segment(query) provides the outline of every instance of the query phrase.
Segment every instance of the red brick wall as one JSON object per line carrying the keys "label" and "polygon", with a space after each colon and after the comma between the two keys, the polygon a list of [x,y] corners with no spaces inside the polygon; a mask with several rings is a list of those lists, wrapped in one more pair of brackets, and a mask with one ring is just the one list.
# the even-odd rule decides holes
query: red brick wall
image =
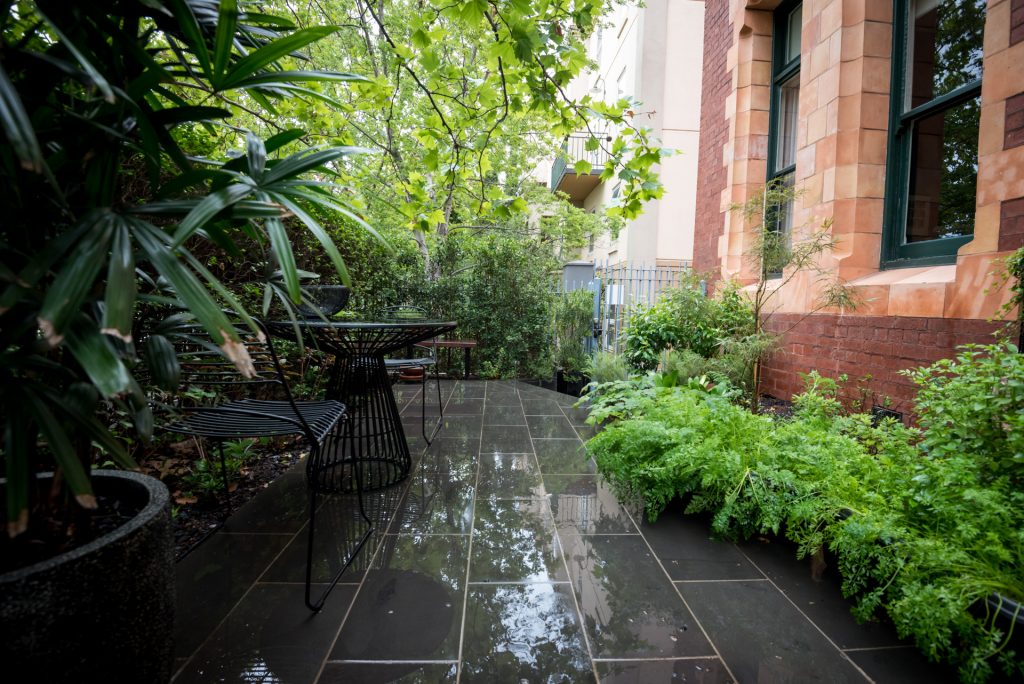
{"label": "red brick wall", "polygon": [[[1006,104],[1004,132],[1004,144],[1003,149],[1005,150],[1024,145],[1024,93],[1020,93],[1007,99]],[[1021,0],[1023,5],[1024,0]]]}
{"label": "red brick wall", "polygon": [[869,373],[873,378],[861,384],[874,394],[874,403],[881,404],[886,396],[891,399],[893,408],[906,414],[913,413],[914,385],[897,371],[931,364],[938,359],[953,357],[956,346],[969,343],[989,344],[993,342],[992,334],[1000,325],[982,320],[817,314],[804,318],[799,314],[777,314],[768,321],[768,329],[777,333],[787,332],[782,349],[771,357],[761,370],[761,392],[786,400],[803,389],[799,373],[814,370],[833,378],[845,373],[849,378],[846,394],[855,399],[857,381]]}
{"label": "red brick wall", "polygon": [[1003,201],[1000,206],[1000,229],[998,247],[1000,251],[1016,250],[1024,245],[1024,197],[1013,200]]}
{"label": "red brick wall", "polygon": [[1014,45],[1024,40],[1024,0],[1011,0],[1011,19],[1010,46]]}
{"label": "red brick wall", "polygon": [[720,266],[718,254],[718,239],[724,231],[724,216],[720,210],[721,192],[726,188],[726,170],[722,158],[723,147],[728,141],[728,125],[725,116],[725,100],[731,89],[731,77],[726,67],[726,54],[732,39],[732,26],[729,20],[729,0],[706,0],[705,4],[701,108],[693,266],[699,272],[713,270],[717,272]]}

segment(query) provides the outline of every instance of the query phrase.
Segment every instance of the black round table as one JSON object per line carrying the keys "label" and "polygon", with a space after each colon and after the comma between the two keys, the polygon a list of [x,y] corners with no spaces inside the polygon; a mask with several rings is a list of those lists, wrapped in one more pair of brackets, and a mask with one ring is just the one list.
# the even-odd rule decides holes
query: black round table
{"label": "black round table", "polygon": [[419,320],[395,322],[326,321],[315,319],[300,321],[268,321],[268,328],[274,335],[293,340],[302,336],[303,343],[335,357],[327,387],[328,398],[343,402],[348,410],[349,422],[343,436],[329,438],[323,447],[323,467],[312,475],[329,481],[321,482],[323,488],[350,492],[354,487],[353,479],[343,477],[343,465],[358,462],[361,472],[362,489],[367,490],[383,488],[401,481],[409,474],[411,457],[385,364],[385,355],[452,330],[458,325],[452,321]]}

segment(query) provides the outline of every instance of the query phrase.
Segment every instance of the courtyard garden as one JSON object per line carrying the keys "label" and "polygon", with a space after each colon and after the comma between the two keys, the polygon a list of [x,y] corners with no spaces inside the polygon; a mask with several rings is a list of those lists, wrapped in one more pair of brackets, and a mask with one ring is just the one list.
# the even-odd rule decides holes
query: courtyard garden
{"label": "courtyard garden", "polygon": [[[0,253],[0,477],[7,535],[0,535],[0,647],[10,672],[29,681],[651,681],[683,677],[719,682],[808,673],[841,681],[899,680],[902,671],[884,653],[919,651],[920,673],[978,682],[1024,676],[1020,606],[1024,601],[1024,364],[1009,327],[996,343],[959,349],[955,357],[905,372],[918,391],[913,416],[887,418],[853,380],[807,372],[805,392],[785,401],[762,394],[759,371],[781,342],[765,328],[774,310],[767,275],[814,272],[818,257],[832,249],[826,221],[796,244],[765,228],[754,257],[764,278],[750,287],[689,273],[651,305],[630,308],[620,355],[596,349],[593,312],[610,294],[599,285],[567,292],[559,271],[597,237],[613,236],[664,192],[656,171],[665,154],[626,96],[611,104],[568,92],[588,66],[585,42],[602,24],[602,0],[248,2],[244,0],[39,1],[6,3],[0,28],[0,182],[4,199]],[[587,211],[535,182],[537,166],[580,130],[606,161],[600,179],[617,182],[616,199],[604,212]],[[805,558],[814,594],[824,596],[840,581],[846,603],[823,617],[791,598],[802,586]],[[780,642],[734,599],[745,591],[776,607]],[[790,191],[769,185],[760,199],[733,209],[755,224]],[[825,288],[821,308],[857,305],[840,283]],[[472,344],[473,355],[437,353],[438,335]],[[1006,285],[1021,290],[1021,252],[1007,264]],[[394,358],[429,340],[435,355]],[[542,388],[585,384],[582,398]],[[421,381],[391,384],[413,365]],[[394,318],[396,307],[415,308],[421,318]],[[776,575],[777,548],[794,558]],[[720,565],[702,575],[692,558]],[[746,582],[730,595],[716,584]],[[336,307],[319,298],[344,292]]]}

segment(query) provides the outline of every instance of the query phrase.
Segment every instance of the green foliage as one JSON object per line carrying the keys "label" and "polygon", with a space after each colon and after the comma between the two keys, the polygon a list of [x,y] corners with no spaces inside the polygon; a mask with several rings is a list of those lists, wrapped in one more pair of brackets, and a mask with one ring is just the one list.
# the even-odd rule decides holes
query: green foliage
{"label": "green foliage", "polygon": [[555,351],[554,362],[557,369],[561,369],[568,378],[576,378],[587,366],[588,362],[583,339],[592,333],[594,293],[582,289],[558,295],[555,300],[552,313]]}
{"label": "green foliage", "polygon": [[980,483],[991,485],[1003,482],[1010,488],[1019,489],[1024,485],[1024,358],[1011,343],[985,346],[969,345],[963,347],[955,359],[944,359],[928,367],[905,372],[919,388],[916,407],[920,424],[924,430],[922,446],[932,460],[970,458],[975,464]]}
{"label": "green foliage", "polygon": [[[993,592],[1024,601],[1024,496],[1020,491],[1021,380],[1024,366],[1011,346],[967,347],[955,361],[945,361],[915,372],[923,431],[887,419],[877,423],[867,414],[841,415],[840,383],[812,372],[804,376],[806,391],[795,398],[796,416],[785,421],[753,414],[695,379],[687,386],[640,380],[614,382],[595,388],[590,420],[607,424],[587,445],[603,474],[620,495],[644,502],[648,516],[654,518],[674,496],[689,497],[687,512],[712,512],[714,532],[730,539],[784,530],[804,557],[827,547],[838,555],[844,590],[859,620],[886,613],[902,636],[912,638],[928,657],[958,664],[963,681],[986,681],[995,665],[1021,673],[1024,661],[1006,648],[1007,636],[995,626],[993,615],[973,614],[971,607]],[[675,368],[696,364],[696,355],[679,354]]]}
{"label": "green foliage", "polygon": [[495,377],[549,377],[551,365],[551,342],[550,319],[552,292],[550,273],[554,263],[549,251],[542,245],[520,238],[498,234],[483,236],[474,248],[471,257],[472,267],[465,272],[464,300],[455,318],[460,323],[460,334],[478,339],[480,349],[485,355],[480,357],[483,374]]}
{"label": "green foliage", "polygon": [[632,366],[640,370],[651,370],[657,367],[662,352],[669,347],[690,350],[703,357],[710,358],[719,354],[723,340],[745,336],[755,332],[750,306],[733,286],[725,286],[713,297],[706,297],[700,290],[698,277],[692,276],[679,287],[668,291],[654,306],[642,308],[633,314],[623,335],[624,355]]}
{"label": "green foliage", "polygon": [[[188,473],[182,479],[182,483],[186,491],[196,491],[209,495],[215,495],[222,490],[225,485],[220,467],[219,456],[215,458],[205,453],[204,457],[194,462]],[[237,477],[245,463],[254,457],[253,448],[259,441],[255,439],[242,439],[223,443],[225,469],[230,483],[231,479]]]}
{"label": "green foliage", "polygon": [[[366,80],[348,73],[296,69],[304,49],[337,30],[330,24],[301,30],[287,19],[257,12],[248,3],[175,0],[134,3],[64,3],[51,0],[8,6],[0,49],[1,128],[8,144],[0,158],[0,184],[5,200],[0,327],[0,414],[3,418],[8,533],[17,537],[30,528],[29,508],[44,509],[29,497],[34,469],[56,467],[80,508],[95,507],[89,476],[96,449],[121,468],[135,465],[101,416],[113,408],[130,417],[138,433],[147,439],[153,430],[153,418],[134,372],[138,312],[170,303],[188,309],[242,373],[251,367],[246,350],[222,310],[245,310],[216,274],[214,254],[229,262],[245,245],[258,244],[279,285],[279,296],[294,305],[301,300],[300,277],[290,236],[305,232],[319,247],[337,278],[346,279],[341,254],[313,213],[317,207],[360,225],[363,220],[348,200],[349,190],[332,170],[358,150],[349,146],[285,147],[305,134],[293,129],[265,138],[222,124],[242,109],[265,113],[320,88],[319,97],[330,97],[340,86]],[[62,534],[73,528],[88,536],[88,517],[75,508],[64,519]],[[226,131],[222,144],[188,148],[201,131]],[[198,161],[193,153],[228,149],[239,152]],[[39,523],[33,532],[48,537],[48,529]]]}
{"label": "green foliage", "polygon": [[586,371],[594,385],[612,382],[629,380],[629,368],[624,358],[620,355],[611,352],[597,351],[589,360]]}

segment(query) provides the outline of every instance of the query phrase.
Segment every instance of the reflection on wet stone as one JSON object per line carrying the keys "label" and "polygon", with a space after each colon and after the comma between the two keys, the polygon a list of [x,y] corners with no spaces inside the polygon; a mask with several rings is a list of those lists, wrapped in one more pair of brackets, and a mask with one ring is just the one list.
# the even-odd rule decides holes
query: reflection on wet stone
{"label": "reflection on wet stone", "polygon": [[550,505],[556,525],[561,532],[580,534],[612,534],[637,533],[637,529],[624,508],[618,501],[614,494],[601,480],[600,476],[585,474],[555,474],[542,476],[550,499]]}
{"label": "reflection on wet stone", "polygon": [[478,484],[478,493],[479,497],[504,498],[539,498],[544,496],[544,488],[542,479],[531,454],[509,454],[497,453],[480,455],[480,470]]}
{"label": "reflection on wet stone", "polygon": [[420,662],[406,663],[401,662],[389,663],[344,663],[328,662],[319,680],[320,684],[454,684],[457,680],[457,663],[424,663]]}
{"label": "reflection on wet stone", "polygon": [[568,585],[540,584],[516,585],[474,586],[470,591],[467,602],[465,649],[461,682],[566,682],[595,681]]}
{"label": "reflection on wet stone", "polygon": [[563,538],[570,578],[579,600],[595,658],[633,658],[714,656],[713,649],[641,538],[635,535],[611,536],[568,536]]}
{"label": "reflection on wet stone", "polygon": [[543,500],[482,500],[477,503],[469,578],[471,582],[521,581],[530,582],[567,579],[565,569],[547,502]]}

